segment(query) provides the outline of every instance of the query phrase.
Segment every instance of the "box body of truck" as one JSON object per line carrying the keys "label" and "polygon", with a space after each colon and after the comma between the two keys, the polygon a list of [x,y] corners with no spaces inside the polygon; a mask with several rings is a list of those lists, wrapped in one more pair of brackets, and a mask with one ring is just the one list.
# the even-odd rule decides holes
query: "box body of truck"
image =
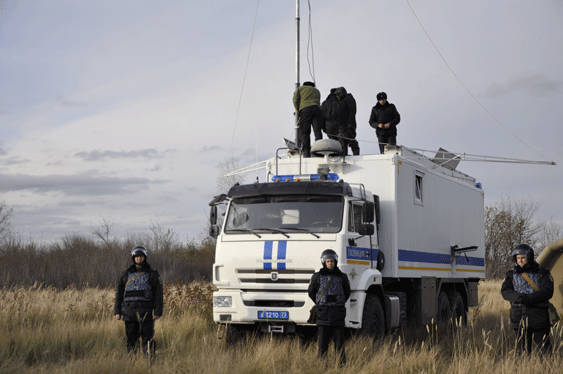
{"label": "box body of truck", "polygon": [[347,157],[329,156],[304,159],[298,157],[276,158],[266,162],[266,182],[233,187],[225,198],[228,205],[223,226],[218,233],[213,280],[218,289],[214,296],[214,321],[235,326],[259,326],[263,331],[292,332],[302,326],[311,326],[307,322],[313,302],[306,294],[310,278],[321,267],[320,256],[324,249],[333,249],[339,256],[338,267],[347,274],[351,284],[352,294],[347,303],[346,327],[354,329],[388,330],[407,323],[424,324],[451,318],[465,319],[468,308],[477,304],[477,282],[485,277],[484,220],[484,194],[473,178],[405,147],[392,147],[385,154]]}

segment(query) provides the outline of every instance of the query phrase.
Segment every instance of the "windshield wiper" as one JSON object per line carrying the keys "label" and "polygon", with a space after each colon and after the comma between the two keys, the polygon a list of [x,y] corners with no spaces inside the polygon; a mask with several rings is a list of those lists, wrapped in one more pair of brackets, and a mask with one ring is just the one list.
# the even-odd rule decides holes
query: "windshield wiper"
{"label": "windshield wiper", "polygon": [[283,231],[279,229],[275,228],[256,228],[253,230],[258,230],[271,231],[275,233],[279,233],[283,235],[288,238],[290,238],[290,236],[288,235]]}
{"label": "windshield wiper", "polygon": [[224,231],[228,233],[231,232],[239,232],[250,233],[255,235],[259,238],[261,238],[261,236],[252,230],[248,229],[228,229]]}
{"label": "windshield wiper", "polygon": [[307,233],[308,233],[316,237],[316,238],[320,238],[320,236],[310,231],[309,229],[297,227],[286,227],[283,229],[290,230],[301,231]]}

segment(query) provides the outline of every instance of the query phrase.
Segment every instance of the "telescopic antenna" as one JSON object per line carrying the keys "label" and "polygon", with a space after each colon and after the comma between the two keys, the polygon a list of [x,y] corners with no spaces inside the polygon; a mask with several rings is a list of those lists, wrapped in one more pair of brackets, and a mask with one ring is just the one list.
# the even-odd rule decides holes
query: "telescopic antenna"
{"label": "telescopic antenna", "polygon": [[[297,91],[300,85],[300,73],[299,75],[300,67],[300,1],[296,0],[296,75],[295,92]],[[298,117],[298,109],[296,109],[295,116],[295,144],[299,146],[301,145],[300,140],[299,134]]]}

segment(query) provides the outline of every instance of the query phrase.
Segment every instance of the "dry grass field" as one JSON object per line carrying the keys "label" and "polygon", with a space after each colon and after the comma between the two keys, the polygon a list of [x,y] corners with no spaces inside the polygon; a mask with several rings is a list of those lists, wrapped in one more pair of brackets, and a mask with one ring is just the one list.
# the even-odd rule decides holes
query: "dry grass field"
{"label": "dry grass field", "polygon": [[2,289],[0,295],[0,373],[461,373],[563,373],[563,354],[562,333],[560,329],[553,331],[554,355],[547,357],[535,355],[520,357],[515,353],[513,333],[507,326],[509,305],[500,297],[500,282],[482,282],[480,286],[480,306],[470,310],[468,327],[457,336],[439,332],[431,328],[407,329],[393,333],[384,340],[375,344],[357,336],[352,336],[347,342],[346,348],[348,364],[338,368],[332,350],[327,361],[320,361],[316,355],[316,341],[309,344],[296,338],[273,336],[252,337],[230,346],[217,337],[217,328],[211,320],[211,301],[212,285],[204,283],[193,283],[187,286],[167,286],[165,292],[165,315],[156,323],[157,357],[151,364],[142,356],[128,357],[125,350],[124,323],[113,320],[113,289],[60,290],[38,286]]}

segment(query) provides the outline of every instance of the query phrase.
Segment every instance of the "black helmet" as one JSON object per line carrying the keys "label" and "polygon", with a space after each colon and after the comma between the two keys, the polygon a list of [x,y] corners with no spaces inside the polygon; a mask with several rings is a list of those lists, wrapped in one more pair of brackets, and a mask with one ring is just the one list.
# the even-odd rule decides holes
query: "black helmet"
{"label": "black helmet", "polygon": [[323,251],[321,257],[321,262],[323,266],[326,266],[325,263],[327,259],[331,259],[335,260],[336,264],[338,263],[338,256],[334,250],[330,249],[327,249]]}
{"label": "black helmet", "polygon": [[385,92],[381,92],[377,94],[377,99],[378,101],[383,99],[387,99],[387,94]]}
{"label": "black helmet", "polygon": [[134,262],[134,257],[138,256],[142,256],[141,255],[145,257],[146,260],[147,256],[147,253],[148,255],[146,248],[142,246],[135,246],[131,251],[131,257],[133,260]]}
{"label": "black helmet", "polygon": [[516,262],[516,256],[519,255],[525,255],[527,259],[527,263],[531,265],[534,260],[534,251],[532,247],[530,245],[522,243],[523,244],[519,244],[513,249],[512,254],[514,262]]}

